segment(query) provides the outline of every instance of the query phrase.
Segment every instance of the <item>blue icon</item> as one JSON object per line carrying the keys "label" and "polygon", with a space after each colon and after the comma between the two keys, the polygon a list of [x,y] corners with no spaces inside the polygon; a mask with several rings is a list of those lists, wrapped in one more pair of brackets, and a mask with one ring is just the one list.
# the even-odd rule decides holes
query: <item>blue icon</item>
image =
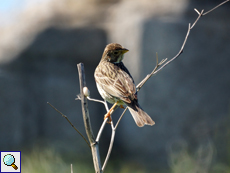
{"label": "blue icon", "polygon": [[13,155],[12,154],[8,154],[4,156],[3,160],[4,164],[8,166],[12,166],[16,171],[18,168],[15,164],[15,159]]}

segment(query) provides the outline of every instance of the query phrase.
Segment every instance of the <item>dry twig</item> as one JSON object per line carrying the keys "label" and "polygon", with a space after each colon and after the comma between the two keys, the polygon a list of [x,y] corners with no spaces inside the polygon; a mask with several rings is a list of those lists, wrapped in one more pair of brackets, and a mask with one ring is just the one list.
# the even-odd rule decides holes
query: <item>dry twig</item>
{"label": "dry twig", "polygon": [[69,123],[80,135],[85,141],[89,147],[90,149],[90,144],[89,143],[85,137],[83,135],[71,122],[68,118],[68,117],[58,110],[58,109],[48,102],[46,103],[49,105],[56,111],[62,115],[62,117],[64,117]]}

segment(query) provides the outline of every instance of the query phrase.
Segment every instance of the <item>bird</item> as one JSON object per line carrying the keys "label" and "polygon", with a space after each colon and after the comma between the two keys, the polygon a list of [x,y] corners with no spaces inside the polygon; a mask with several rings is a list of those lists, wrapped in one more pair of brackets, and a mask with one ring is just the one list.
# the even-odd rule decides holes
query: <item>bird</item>
{"label": "bird", "polygon": [[127,106],[137,126],[142,127],[145,125],[154,125],[155,123],[151,118],[141,107],[138,102],[137,93],[136,87],[133,79],[130,73],[123,63],[124,54],[128,52],[129,50],[123,47],[117,43],[109,43],[105,48],[101,59],[98,65],[95,70],[94,75],[95,80],[97,88],[102,98],[109,103],[114,104],[110,110],[106,113],[105,117],[111,119],[110,115],[116,106],[121,106],[119,107]]}

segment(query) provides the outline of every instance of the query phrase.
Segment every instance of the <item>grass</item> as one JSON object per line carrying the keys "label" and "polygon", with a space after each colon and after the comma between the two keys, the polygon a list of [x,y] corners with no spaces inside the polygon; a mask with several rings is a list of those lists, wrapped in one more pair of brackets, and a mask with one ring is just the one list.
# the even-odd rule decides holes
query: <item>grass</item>
{"label": "grass", "polygon": [[[27,153],[22,152],[22,162],[21,166],[22,170],[23,173],[70,173],[71,171],[70,164],[72,163],[73,165],[73,172],[76,173],[90,173],[95,172],[94,170],[92,161],[90,161],[85,164],[84,161],[74,160],[72,162],[66,163],[61,157],[61,155],[57,154],[54,150],[50,149],[39,149],[37,148],[32,151],[33,152]],[[130,173],[128,172],[137,173],[144,173],[147,172],[142,169],[144,168],[140,168],[135,165],[131,164],[126,164],[120,168],[114,163],[115,164],[112,163],[106,167],[106,172],[113,173]]]}
{"label": "grass", "polygon": [[[189,153],[186,145],[176,149],[169,151],[169,168],[161,171],[147,170],[141,166],[137,166],[137,164],[124,162],[124,164],[120,166],[116,161],[111,161],[105,171],[109,173],[171,173],[230,173],[230,167],[225,164],[221,163],[214,163],[214,156],[215,154],[213,145],[210,143],[204,146],[200,146],[194,153]],[[23,173],[71,173],[70,164],[73,164],[73,173],[90,173],[94,172],[93,165],[92,161],[76,160],[68,161],[64,161],[61,156],[51,149],[37,149],[37,148],[29,153],[22,152],[22,165],[21,165]]]}
{"label": "grass", "polygon": [[[38,149],[36,149],[31,152],[32,153],[25,154],[24,155],[22,151],[22,172],[25,173],[70,173],[70,165],[71,163],[65,163],[61,158],[61,156],[59,155],[51,149],[46,149],[42,151]],[[94,172],[93,167],[92,168],[85,164],[80,163],[72,163],[74,172],[77,173],[77,172],[84,173]]]}

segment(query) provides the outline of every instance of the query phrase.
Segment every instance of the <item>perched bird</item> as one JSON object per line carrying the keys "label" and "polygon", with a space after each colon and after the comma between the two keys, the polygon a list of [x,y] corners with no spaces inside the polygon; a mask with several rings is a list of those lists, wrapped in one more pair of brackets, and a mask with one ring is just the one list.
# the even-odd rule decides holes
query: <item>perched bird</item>
{"label": "perched bird", "polygon": [[109,111],[105,116],[105,118],[110,117],[110,113],[111,113],[115,106],[121,106],[126,105],[133,117],[137,125],[137,126],[141,127],[145,125],[154,125],[155,123],[147,113],[143,111],[138,102],[137,93],[133,78],[127,69],[124,65],[122,61],[125,53],[129,51],[129,50],[116,43],[111,43],[106,46],[100,62],[95,71],[94,75],[97,87],[99,92],[103,99],[112,104],[115,104]]}

